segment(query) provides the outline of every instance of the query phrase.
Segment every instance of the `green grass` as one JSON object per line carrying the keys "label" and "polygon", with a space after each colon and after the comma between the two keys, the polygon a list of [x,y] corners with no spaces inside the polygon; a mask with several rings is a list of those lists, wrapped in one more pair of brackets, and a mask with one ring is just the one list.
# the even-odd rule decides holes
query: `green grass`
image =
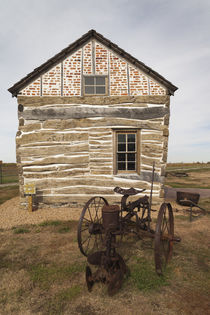
{"label": "green grass", "polygon": [[81,287],[77,285],[75,285],[69,288],[65,289],[64,289],[59,292],[45,302],[44,309],[42,309],[43,313],[43,314],[47,314],[54,315],[63,314],[64,312],[65,307],[67,303],[72,301],[76,299],[80,294],[81,290]]}
{"label": "green grass", "polygon": [[63,222],[58,220],[53,220],[55,221],[51,220],[53,221],[48,220],[50,221],[45,221],[37,225],[42,227],[49,226],[58,226],[63,224]]}
{"label": "green grass", "polygon": [[58,232],[61,233],[67,233],[71,231],[69,227],[63,227],[59,229]]}
{"label": "green grass", "polygon": [[0,185],[0,204],[1,204],[10,199],[19,195],[19,186],[17,185],[18,186],[14,185],[16,186],[1,187]]}
{"label": "green grass", "polygon": [[195,184],[187,182],[189,183],[172,182],[168,181],[166,182],[166,186],[169,186],[173,188],[189,188],[204,189],[210,189],[210,186],[203,185],[199,185],[199,183]]}
{"label": "green grass", "polygon": [[185,220],[189,221],[190,217],[188,214],[188,216],[182,215],[176,215],[175,217],[175,221],[176,219],[181,220]]}
{"label": "green grass", "polygon": [[169,279],[170,271],[169,269],[165,270],[164,275],[165,276],[158,276],[156,272],[154,267],[154,263],[152,263],[144,258],[141,257],[136,259],[137,263],[131,266],[130,265],[132,283],[133,282],[135,286],[135,287],[141,291],[147,292],[157,290],[161,287],[169,284]]}
{"label": "green grass", "polygon": [[18,181],[18,174],[17,167],[16,163],[4,163],[0,165],[0,183],[4,184],[9,183],[19,182]]}
{"label": "green grass", "polygon": [[15,228],[13,232],[15,234],[19,234],[30,233],[30,230],[25,228]]}
{"label": "green grass", "polygon": [[48,289],[51,285],[51,284],[55,282],[61,283],[64,279],[68,278],[70,280],[71,277],[81,272],[84,272],[85,266],[86,265],[79,263],[81,264],[75,264],[61,265],[63,264],[58,265],[54,264],[50,265],[43,264],[31,265],[28,267],[28,271],[31,279],[33,281],[34,285],[37,285],[43,289]]}
{"label": "green grass", "polygon": [[8,176],[3,176],[2,179],[2,184],[13,183],[17,183],[18,181],[18,176],[14,175],[16,176],[12,175],[6,175]]}

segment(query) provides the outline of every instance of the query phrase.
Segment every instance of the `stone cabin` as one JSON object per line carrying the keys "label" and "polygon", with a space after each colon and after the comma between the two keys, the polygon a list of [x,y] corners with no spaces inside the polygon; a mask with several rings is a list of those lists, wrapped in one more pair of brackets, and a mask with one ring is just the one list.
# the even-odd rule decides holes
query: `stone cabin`
{"label": "stone cabin", "polygon": [[40,207],[48,205],[58,206],[62,205],[81,206],[91,197],[96,195],[103,196],[110,202],[118,202],[121,196],[113,192],[114,186],[120,186],[124,188],[146,188],[145,195],[150,193],[153,161],[155,164],[155,177],[153,195],[153,201],[160,202],[164,195],[163,188],[168,146],[170,103],[170,97],[178,88],[162,76],[98,33],[94,30],[91,30],[12,86],[9,90],[13,96],[17,97],[19,126],[16,137],[17,164],[19,173],[20,197],[22,206],[26,206],[26,199],[24,195],[24,183],[35,183],[36,189],[36,199]]}

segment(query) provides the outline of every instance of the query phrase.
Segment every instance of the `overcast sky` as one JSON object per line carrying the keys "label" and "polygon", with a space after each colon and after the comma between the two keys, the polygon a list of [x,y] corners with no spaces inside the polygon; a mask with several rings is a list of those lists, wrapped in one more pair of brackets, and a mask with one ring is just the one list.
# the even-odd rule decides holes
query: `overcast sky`
{"label": "overcast sky", "polygon": [[91,29],[94,29],[135,57],[159,73],[179,88],[171,98],[171,112],[168,162],[177,162],[210,161],[210,0],[107,0],[103,1],[97,0],[74,1],[70,0],[0,0],[0,132],[0,160],[7,162],[15,162],[15,136],[18,126],[16,98],[12,98],[7,89],[37,67]]}

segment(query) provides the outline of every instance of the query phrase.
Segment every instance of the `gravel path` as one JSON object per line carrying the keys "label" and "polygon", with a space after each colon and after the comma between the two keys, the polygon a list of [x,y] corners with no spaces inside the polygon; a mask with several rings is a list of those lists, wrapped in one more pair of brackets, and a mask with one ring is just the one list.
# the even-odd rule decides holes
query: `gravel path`
{"label": "gravel path", "polygon": [[82,209],[78,208],[66,208],[62,207],[58,208],[43,208],[38,210],[31,213],[25,210],[19,209],[19,197],[15,197],[7,201],[0,206],[0,228],[7,229],[21,225],[26,224],[38,224],[44,221],[49,220],[62,220],[66,221],[71,220],[78,220],[80,216]]}
{"label": "gravel path", "polygon": [[[7,201],[0,206],[0,228],[4,229],[8,229],[14,227],[25,224],[38,224],[44,221],[49,220],[61,220],[65,221],[72,220],[79,220],[82,209],[80,208],[61,207],[59,208],[43,208],[38,210],[31,213],[25,210],[19,209],[19,197],[15,197]],[[165,196],[166,200],[175,201],[176,199],[176,191],[196,192],[200,194],[202,198],[210,198],[210,189],[199,189],[187,188],[183,189],[179,188],[173,188],[165,187]]]}

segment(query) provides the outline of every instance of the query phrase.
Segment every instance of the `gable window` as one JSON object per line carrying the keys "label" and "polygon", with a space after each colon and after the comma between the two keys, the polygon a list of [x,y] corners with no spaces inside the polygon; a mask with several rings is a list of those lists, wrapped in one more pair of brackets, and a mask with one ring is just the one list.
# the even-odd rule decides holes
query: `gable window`
{"label": "gable window", "polygon": [[115,173],[139,173],[139,131],[137,130],[131,131],[116,131],[115,134],[115,150],[114,155]]}
{"label": "gable window", "polygon": [[107,95],[108,88],[107,87],[107,77],[105,76],[84,76],[84,91],[83,89],[84,95]]}

